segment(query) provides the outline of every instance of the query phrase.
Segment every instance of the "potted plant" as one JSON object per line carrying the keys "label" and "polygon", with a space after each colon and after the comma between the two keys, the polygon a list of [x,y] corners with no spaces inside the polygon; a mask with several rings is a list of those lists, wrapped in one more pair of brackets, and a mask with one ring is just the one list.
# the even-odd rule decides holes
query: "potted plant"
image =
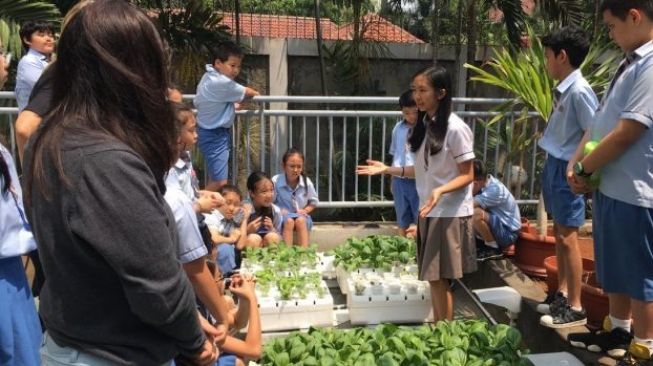
{"label": "potted plant", "polygon": [[581,284],[581,302],[582,306],[587,312],[588,324],[593,327],[601,329],[604,318],[609,314],[609,301],[607,295],[604,293],[597,280],[595,272],[589,274],[587,281]]}

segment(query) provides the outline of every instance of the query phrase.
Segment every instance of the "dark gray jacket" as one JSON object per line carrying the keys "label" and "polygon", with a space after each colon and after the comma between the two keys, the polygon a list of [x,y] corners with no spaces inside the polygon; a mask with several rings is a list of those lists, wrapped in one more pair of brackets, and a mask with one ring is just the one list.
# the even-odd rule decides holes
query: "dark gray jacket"
{"label": "dark gray jacket", "polygon": [[56,343],[101,356],[123,365],[160,365],[180,353],[190,355],[202,346],[204,337],[197,319],[193,290],[176,257],[177,237],[172,217],[151,171],[137,154],[121,142],[67,133],[63,142],[63,166],[70,185],[64,185],[51,161],[46,162],[45,167],[50,198],[46,199],[36,187],[31,192],[31,205],[27,209],[36,239],[46,278],[41,294],[40,311],[49,333]]}

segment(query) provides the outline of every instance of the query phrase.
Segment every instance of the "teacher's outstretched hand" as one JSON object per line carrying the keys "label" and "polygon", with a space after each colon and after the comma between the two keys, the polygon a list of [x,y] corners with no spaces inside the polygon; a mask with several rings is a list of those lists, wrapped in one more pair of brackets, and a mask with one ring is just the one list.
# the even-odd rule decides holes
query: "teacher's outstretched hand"
{"label": "teacher's outstretched hand", "polygon": [[369,165],[361,165],[357,166],[356,170],[356,174],[361,175],[376,175],[383,174],[387,173],[388,166],[383,163],[382,162],[370,159],[367,159],[366,162]]}

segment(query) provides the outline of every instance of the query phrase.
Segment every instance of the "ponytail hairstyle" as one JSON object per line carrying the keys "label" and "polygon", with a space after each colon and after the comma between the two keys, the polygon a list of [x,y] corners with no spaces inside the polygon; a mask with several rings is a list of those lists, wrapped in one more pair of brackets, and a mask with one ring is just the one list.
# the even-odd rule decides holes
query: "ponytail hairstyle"
{"label": "ponytail hairstyle", "polygon": [[433,122],[428,118],[425,111],[419,111],[417,121],[408,140],[413,153],[417,152],[424,141],[426,136],[425,157],[427,161],[428,156],[437,154],[442,150],[448,127],[448,120],[452,110],[452,82],[450,73],[443,66],[432,66],[415,74],[413,80],[418,76],[424,76],[428,81],[437,96],[441,90],[445,91],[444,97],[438,101],[438,108]]}
{"label": "ponytail hairstyle", "polygon": [[[301,158],[303,164],[305,160],[303,153],[298,149],[294,147],[292,147],[286,151],[282,157],[282,162],[285,167],[286,164],[288,159],[292,156],[296,154],[297,155]],[[305,193],[308,193],[308,187],[306,183],[306,178],[304,170],[302,168],[302,171],[300,175],[300,178],[304,186]]]}

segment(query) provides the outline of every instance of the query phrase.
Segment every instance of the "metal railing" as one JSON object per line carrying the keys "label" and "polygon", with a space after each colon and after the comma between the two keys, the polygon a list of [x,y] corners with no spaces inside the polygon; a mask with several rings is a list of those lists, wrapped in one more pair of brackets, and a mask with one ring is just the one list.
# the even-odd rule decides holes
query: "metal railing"
{"label": "metal railing", "polygon": [[[320,207],[334,208],[373,207],[393,206],[388,177],[365,177],[354,174],[355,167],[369,158],[391,163],[391,156],[387,153],[393,127],[402,114],[397,109],[398,97],[332,97],[310,96],[259,96],[250,103],[252,109],[237,112],[237,120],[232,131],[232,149],[230,159],[230,175],[232,182],[241,184],[253,170],[263,170],[273,175],[281,171],[281,157],[287,148],[293,146],[305,153],[305,173],[314,183],[320,197]],[[530,118],[523,122],[516,122],[517,112],[508,114],[506,118],[488,126],[487,122],[499,113],[490,110],[507,100],[482,98],[453,98],[455,113],[468,123],[475,135],[475,153],[488,164],[489,172],[501,179],[512,190],[520,204],[535,204],[539,193],[539,176],[545,155],[532,140],[527,146],[520,146],[518,151],[511,146],[516,128],[525,123],[531,136],[537,135],[543,124],[536,118]],[[0,121],[9,123],[10,147],[15,152],[14,126],[17,107],[0,107]],[[201,176],[206,172],[200,154],[194,152],[194,163]],[[12,99],[13,93],[0,91],[0,99]],[[184,95],[185,99],[192,100],[193,95]],[[521,162],[521,168],[513,167],[517,162]]]}

